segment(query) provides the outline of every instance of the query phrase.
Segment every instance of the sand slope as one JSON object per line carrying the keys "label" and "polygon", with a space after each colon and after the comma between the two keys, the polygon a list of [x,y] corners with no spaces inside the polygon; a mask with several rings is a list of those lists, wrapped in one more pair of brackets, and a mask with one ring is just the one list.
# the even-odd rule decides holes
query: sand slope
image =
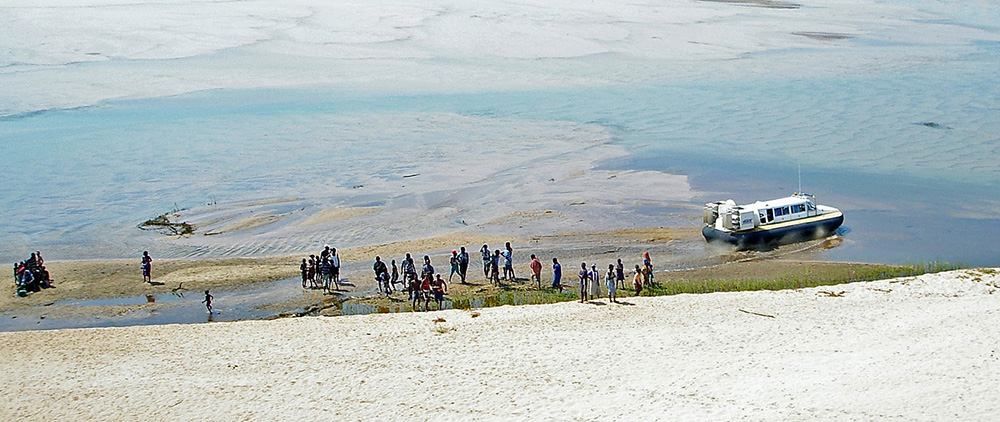
{"label": "sand slope", "polygon": [[[1000,411],[994,395],[1000,372],[997,326],[1000,321],[1000,278],[994,270],[972,270],[904,279],[790,291],[717,294],[627,299],[631,305],[564,304],[484,309],[474,313],[466,311],[188,325],[10,333],[0,333],[1,413],[8,420],[316,420],[328,418],[355,420],[725,420],[992,420]],[[739,309],[775,316],[755,316]]]}

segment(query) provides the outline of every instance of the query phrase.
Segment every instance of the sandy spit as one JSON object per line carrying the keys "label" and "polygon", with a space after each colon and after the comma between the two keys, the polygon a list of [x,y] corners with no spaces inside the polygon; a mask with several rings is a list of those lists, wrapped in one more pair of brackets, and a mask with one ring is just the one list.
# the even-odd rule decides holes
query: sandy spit
{"label": "sandy spit", "polygon": [[995,270],[968,270],[920,277],[790,291],[731,293],[626,299],[624,304],[571,303],[461,311],[185,325],[0,333],[0,413],[7,420],[404,420],[990,420],[1000,413],[995,397],[999,371],[1000,277]]}

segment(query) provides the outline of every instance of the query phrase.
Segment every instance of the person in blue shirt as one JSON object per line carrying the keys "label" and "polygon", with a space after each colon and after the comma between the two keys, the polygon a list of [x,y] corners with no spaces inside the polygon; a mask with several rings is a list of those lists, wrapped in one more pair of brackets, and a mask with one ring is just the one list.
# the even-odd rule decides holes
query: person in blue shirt
{"label": "person in blue shirt", "polygon": [[553,258],[553,278],[552,285],[553,289],[558,289],[561,293],[563,289],[561,285],[561,277],[562,273],[561,270],[561,266],[558,261],[557,258]]}

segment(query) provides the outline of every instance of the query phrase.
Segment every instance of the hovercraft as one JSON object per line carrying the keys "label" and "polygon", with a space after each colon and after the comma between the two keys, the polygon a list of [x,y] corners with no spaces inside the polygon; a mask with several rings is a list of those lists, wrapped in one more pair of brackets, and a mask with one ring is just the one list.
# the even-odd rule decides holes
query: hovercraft
{"label": "hovercraft", "polygon": [[844,216],[838,208],[816,204],[814,195],[796,192],[792,196],[766,201],[759,201],[746,205],[738,205],[732,200],[723,201],[706,204],[703,215],[705,225],[702,229],[702,234],[709,243],[722,242],[735,245],[738,250],[758,249],[811,240],[827,237],[843,224]]}

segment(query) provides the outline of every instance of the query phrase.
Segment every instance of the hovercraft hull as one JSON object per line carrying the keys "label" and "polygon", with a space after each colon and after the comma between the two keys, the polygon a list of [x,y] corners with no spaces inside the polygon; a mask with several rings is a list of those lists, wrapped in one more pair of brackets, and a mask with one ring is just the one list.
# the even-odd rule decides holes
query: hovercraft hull
{"label": "hovercraft hull", "polygon": [[703,227],[702,234],[709,243],[722,242],[734,245],[739,250],[757,249],[817,239],[828,236],[841,226],[844,220],[843,214],[838,211],[832,213],[815,216],[793,221],[761,226],[752,230],[737,232],[721,230],[708,226]]}

